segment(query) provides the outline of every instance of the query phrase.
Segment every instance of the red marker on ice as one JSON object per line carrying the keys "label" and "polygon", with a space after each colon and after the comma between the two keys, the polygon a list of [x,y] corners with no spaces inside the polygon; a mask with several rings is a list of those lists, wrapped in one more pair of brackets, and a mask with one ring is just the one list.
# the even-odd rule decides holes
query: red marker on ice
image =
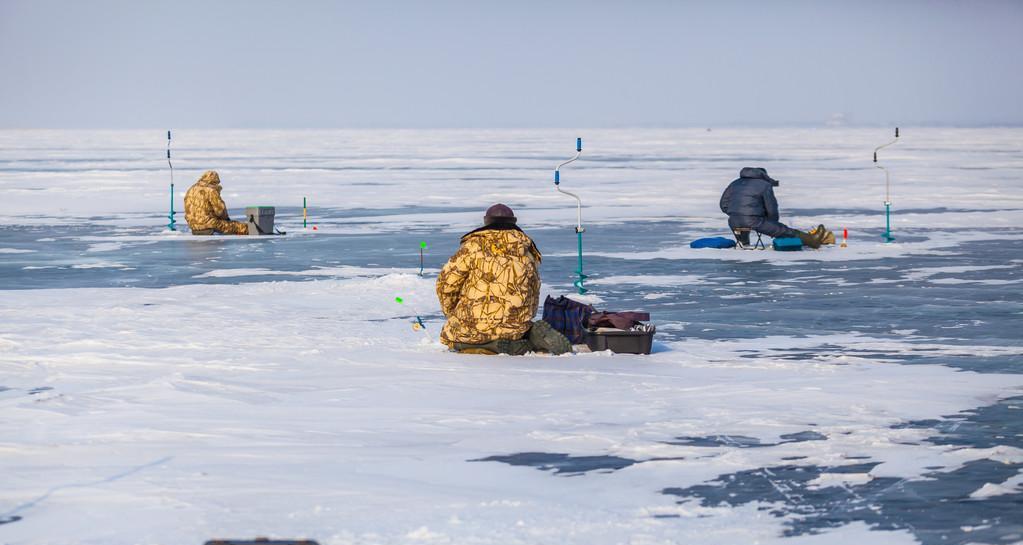
{"label": "red marker on ice", "polygon": [[839,246],[846,249],[847,245],[848,232],[847,228],[843,228],[843,239],[841,245]]}

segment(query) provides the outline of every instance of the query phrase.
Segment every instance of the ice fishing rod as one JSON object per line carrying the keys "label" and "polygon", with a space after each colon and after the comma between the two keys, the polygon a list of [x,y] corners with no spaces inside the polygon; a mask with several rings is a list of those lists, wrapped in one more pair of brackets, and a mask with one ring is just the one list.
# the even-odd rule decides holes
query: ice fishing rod
{"label": "ice fishing rod", "polygon": [[874,149],[873,160],[876,168],[883,170],[885,174],[885,202],[884,200],[886,227],[885,231],[882,237],[887,244],[895,240],[891,234],[890,221],[890,208],[892,203],[890,196],[890,175],[888,169],[882,165],[878,163],[877,155],[880,150],[896,143],[899,137],[899,128],[895,127],[895,138],[891,141]]}
{"label": "ice fishing rod", "polygon": [[170,202],[169,223],[167,226],[169,230],[176,231],[175,224],[176,224],[174,206],[174,187],[173,166],[171,160],[171,131],[167,130],[167,161],[170,168],[170,175],[171,179],[170,188]]}
{"label": "ice fishing rod", "polygon": [[[425,332],[426,328],[426,325],[421,316],[418,310],[414,307],[416,306],[409,304],[414,314],[415,319],[412,323],[412,328],[417,331],[422,330]],[[394,300],[400,305],[404,305],[405,301],[401,296],[396,296]]]}
{"label": "ice fishing rod", "polygon": [[581,200],[579,196],[573,193],[563,190],[560,186],[560,169],[566,165],[575,161],[581,156],[582,146],[582,142],[581,138],[577,138],[575,156],[557,166],[554,173],[554,183],[557,191],[573,198],[577,201],[577,225],[575,229],[577,234],[578,248],[578,266],[576,272],[579,278],[572,284],[577,288],[580,295],[587,292],[583,285],[584,280],[588,277],[583,272],[582,235],[585,229],[581,226]]}

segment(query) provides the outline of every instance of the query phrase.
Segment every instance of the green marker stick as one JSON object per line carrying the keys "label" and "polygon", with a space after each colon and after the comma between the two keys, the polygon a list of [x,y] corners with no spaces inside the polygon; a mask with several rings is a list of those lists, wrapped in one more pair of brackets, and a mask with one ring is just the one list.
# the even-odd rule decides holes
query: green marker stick
{"label": "green marker stick", "polygon": [[424,251],[427,247],[427,243],[424,241],[420,241],[420,267],[419,276],[423,276],[424,272]]}

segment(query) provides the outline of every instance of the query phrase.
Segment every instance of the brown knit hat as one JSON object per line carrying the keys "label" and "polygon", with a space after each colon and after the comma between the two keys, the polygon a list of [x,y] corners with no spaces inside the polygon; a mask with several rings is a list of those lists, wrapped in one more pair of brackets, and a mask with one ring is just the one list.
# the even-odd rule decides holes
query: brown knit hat
{"label": "brown knit hat", "polygon": [[515,224],[517,220],[511,208],[503,204],[499,203],[487,209],[484,218],[484,225],[487,226],[497,223]]}

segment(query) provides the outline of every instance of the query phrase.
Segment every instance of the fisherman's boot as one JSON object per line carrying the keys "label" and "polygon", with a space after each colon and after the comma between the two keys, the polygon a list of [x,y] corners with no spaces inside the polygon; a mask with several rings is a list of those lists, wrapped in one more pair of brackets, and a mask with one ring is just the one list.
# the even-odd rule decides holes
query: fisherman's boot
{"label": "fisherman's boot", "polygon": [[549,352],[555,355],[571,352],[571,343],[563,334],[552,328],[546,321],[541,320],[533,322],[527,338],[534,349]]}
{"label": "fisherman's boot", "polygon": [[825,227],[822,223],[815,228],[810,230],[809,234],[819,237],[822,245],[835,245],[835,236],[833,232],[825,228]]}
{"label": "fisherman's boot", "polygon": [[822,223],[819,227],[825,234],[822,239],[822,244],[829,245],[834,245],[836,241],[834,232],[830,230],[825,228]]}
{"label": "fisherman's boot", "polygon": [[821,238],[820,233],[816,233],[812,234],[807,232],[796,231],[796,235],[803,243],[803,245],[814,249],[819,249],[821,245]]}

